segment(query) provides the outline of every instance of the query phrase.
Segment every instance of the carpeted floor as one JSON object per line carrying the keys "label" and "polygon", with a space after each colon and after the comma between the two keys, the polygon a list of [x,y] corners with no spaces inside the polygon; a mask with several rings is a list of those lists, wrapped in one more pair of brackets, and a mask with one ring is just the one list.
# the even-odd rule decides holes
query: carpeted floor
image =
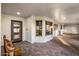
{"label": "carpeted floor", "polygon": [[[45,43],[36,43],[32,44],[28,42],[25,41],[23,42],[14,43],[15,46],[21,48],[23,53],[22,52],[22,56],[77,56],[79,54],[77,54],[68,47],[67,47],[63,45],[58,41],[56,40],[58,39],[54,39],[50,41]],[[2,50],[3,50],[3,49],[2,48]]]}
{"label": "carpeted floor", "polygon": [[72,51],[69,47],[65,47],[65,46],[58,42],[56,42],[58,41],[54,39],[50,41],[45,43],[35,43],[33,44],[26,42],[15,43],[16,47],[17,47],[21,48],[23,52],[23,56],[29,55],[30,56],[77,56],[77,54]]}
{"label": "carpeted floor", "polygon": [[64,35],[59,36],[62,40],[66,42],[72,46],[73,46],[73,49],[74,47],[77,51],[79,55],[79,34],[67,35],[64,34]]}

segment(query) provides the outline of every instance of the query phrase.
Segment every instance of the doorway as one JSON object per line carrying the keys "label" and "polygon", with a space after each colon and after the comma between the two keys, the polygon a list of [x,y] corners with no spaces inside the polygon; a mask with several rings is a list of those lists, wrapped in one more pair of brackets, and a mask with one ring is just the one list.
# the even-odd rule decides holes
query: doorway
{"label": "doorway", "polygon": [[22,41],[22,21],[11,20],[11,39],[13,43]]}

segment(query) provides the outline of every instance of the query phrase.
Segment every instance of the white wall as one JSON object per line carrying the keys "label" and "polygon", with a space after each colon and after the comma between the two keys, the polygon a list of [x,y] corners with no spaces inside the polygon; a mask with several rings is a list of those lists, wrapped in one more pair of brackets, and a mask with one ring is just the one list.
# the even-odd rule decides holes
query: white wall
{"label": "white wall", "polygon": [[[23,18],[18,16],[15,16],[3,14],[2,14],[1,18],[2,16],[1,22],[2,26],[1,24],[2,28],[1,27],[2,31],[1,38],[3,35],[7,35],[7,37],[10,41],[11,39],[11,20],[16,20],[23,21],[23,41],[27,41],[33,43],[38,42],[36,43],[42,42],[40,43],[46,42],[53,39],[53,34],[49,35],[45,35],[45,21],[49,21],[53,23],[55,23],[52,21],[54,20],[44,16],[41,17],[39,16],[32,16],[27,18]],[[42,18],[43,24],[42,28],[43,32],[42,30],[42,36],[36,36],[36,28],[35,24],[37,23],[35,23],[37,19],[38,21],[40,19],[41,20]],[[3,44],[3,40],[1,40],[2,42],[2,46]]]}
{"label": "white wall", "polygon": [[[23,21],[23,40],[25,40],[25,30],[24,21],[25,23],[24,18],[17,16],[15,16],[3,14],[0,16],[2,17],[1,20],[1,24],[2,28],[1,26],[2,33],[1,37],[3,37],[3,35],[6,35],[9,40],[11,40],[11,20],[16,20]],[[1,40],[2,42],[2,46],[3,44],[3,39]]]}
{"label": "white wall", "polygon": [[64,27],[64,32],[67,33],[79,34],[79,25],[69,25]]}
{"label": "white wall", "polygon": [[1,2],[0,4],[0,56],[1,54]]}
{"label": "white wall", "polygon": [[[43,16],[42,17],[40,16],[33,16],[32,24],[31,28],[32,26],[32,43],[36,43],[34,42],[39,43],[43,43],[49,41],[53,39],[53,34],[49,35],[45,35],[45,21],[49,21],[53,23],[53,20],[47,17]],[[36,20],[42,20],[42,36],[36,36],[36,22],[35,24]]]}
{"label": "white wall", "polygon": [[31,42],[32,42],[32,26],[33,16],[26,18],[25,23],[25,34],[26,36],[25,35],[26,41]]}
{"label": "white wall", "polygon": [[[51,18],[50,20],[48,17],[34,16],[32,16],[25,19],[27,20],[25,20],[26,28],[25,26],[26,31],[25,29],[26,33],[25,31],[26,35],[26,41],[33,43],[37,43],[35,42],[39,43],[43,43],[48,41],[52,39],[53,39],[53,34],[51,35],[47,35],[46,37],[45,32],[45,21],[49,21],[53,22]],[[36,20],[41,20],[42,18],[43,23],[41,24],[43,24],[42,28],[43,32],[42,30],[42,36],[36,36]]]}
{"label": "white wall", "polygon": [[[56,36],[59,34],[60,26],[59,24],[57,31],[56,29],[56,33],[54,33],[54,27],[53,28],[53,34],[49,35],[45,35],[45,21],[49,21],[53,23],[53,25],[55,24],[54,23],[53,19],[47,18],[49,17],[41,16],[31,16],[25,19],[27,20],[25,20],[26,28],[25,26],[26,31],[25,29],[26,37],[26,41],[33,43],[42,43],[52,40],[54,36]],[[42,36],[36,36],[36,20],[42,20]]]}

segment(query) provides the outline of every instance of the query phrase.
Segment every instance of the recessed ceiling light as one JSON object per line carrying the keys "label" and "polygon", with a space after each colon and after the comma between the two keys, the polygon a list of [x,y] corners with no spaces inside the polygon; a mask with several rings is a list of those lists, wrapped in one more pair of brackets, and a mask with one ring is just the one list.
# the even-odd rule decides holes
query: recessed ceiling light
{"label": "recessed ceiling light", "polygon": [[22,13],[18,12],[17,11],[17,15],[20,15]]}

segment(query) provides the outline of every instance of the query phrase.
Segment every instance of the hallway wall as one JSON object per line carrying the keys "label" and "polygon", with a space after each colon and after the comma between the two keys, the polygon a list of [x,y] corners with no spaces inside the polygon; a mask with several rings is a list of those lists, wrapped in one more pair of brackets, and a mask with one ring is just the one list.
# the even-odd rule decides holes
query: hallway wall
{"label": "hallway wall", "polygon": [[[49,17],[41,16],[43,17],[37,16],[32,16],[25,18],[24,18],[17,16],[9,15],[5,14],[1,14],[3,15],[0,17],[2,17],[1,21],[2,25],[1,24],[2,28],[1,27],[2,32],[1,37],[3,37],[3,35],[6,35],[9,40],[11,40],[11,20],[16,20],[23,21],[23,41],[27,41],[32,43],[39,42],[37,43],[41,42],[40,43],[46,42],[52,39],[53,39],[54,33],[53,31],[53,34],[49,35],[45,35],[45,21],[49,21],[53,23],[54,26],[54,24],[53,19],[47,18]],[[41,36],[36,36],[36,27],[35,23],[36,25],[35,21],[38,20],[42,20],[43,22],[43,26],[42,27],[43,31],[42,34],[44,34],[40,37]],[[3,39],[1,40],[2,44],[0,45],[3,45]],[[54,29],[54,28],[53,27],[53,29]]]}
{"label": "hallway wall", "polygon": [[[51,40],[52,38],[53,40],[53,36],[56,36],[54,35],[58,33],[53,34],[55,33],[52,31],[54,33],[50,35],[45,35],[45,21],[49,21],[53,23],[52,25],[54,25],[54,23],[53,19],[43,16],[31,16],[26,18],[24,19],[26,19],[25,22],[25,36],[26,40],[24,40],[32,43],[43,43]],[[42,29],[42,36],[36,36],[36,20],[42,20],[42,26],[43,24]],[[54,28],[53,27],[53,29],[54,29]]]}
{"label": "hallway wall", "polygon": [[[9,40],[11,40],[11,20],[16,20],[23,21],[23,40],[25,40],[25,31],[24,22],[24,18],[18,16],[14,16],[5,14],[2,14],[1,17],[2,17],[1,20],[1,28],[2,32],[1,37],[3,37],[3,35],[6,35]],[[3,46],[3,39],[1,41]]]}
{"label": "hallway wall", "polygon": [[[28,17],[26,20],[26,26],[27,24],[26,29],[26,40],[32,43],[36,43],[34,42],[39,43],[43,43],[48,41],[52,39],[53,39],[53,34],[49,35],[45,35],[45,21],[49,21],[53,23],[52,19],[48,18],[49,17],[39,16],[30,16],[32,17]],[[36,20],[42,20],[42,26],[43,24],[42,29],[42,36],[36,36],[36,22],[35,24]]]}
{"label": "hallway wall", "polygon": [[[32,26],[31,28],[33,17],[31,16],[26,18],[25,19],[25,36],[26,40],[24,41],[32,42],[32,39],[31,41],[32,37]],[[34,34],[33,33],[33,35],[34,35]]]}
{"label": "hallway wall", "polygon": [[67,33],[79,34],[79,25],[77,24],[70,24],[72,25],[68,25],[64,26],[64,32]]}
{"label": "hallway wall", "polygon": [[0,4],[0,56],[1,54],[1,2]]}
{"label": "hallway wall", "polygon": [[[51,34],[49,35],[45,35],[45,21],[47,21],[52,22],[52,26],[53,26],[53,19],[52,19],[48,17],[42,16],[44,17],[36,16],[35,18],[35,22],[37,20],[42,20],[42,36],[35,36],[37,35],[33,36],[35,35],[32,36],[36,38],[34,39],[33,37],[33,42],[43,43],[49,41],[53,39],[53,33]],[[32,26],[33,30],[37,30],[35,29],[37,28],[33,28],[36,26]],[[33,31],[31,32],[36,34],[36,31],[34,33]],[[35,25],[35,23],[32,24]],[[52,31],[53,32],[53,29]]]}

